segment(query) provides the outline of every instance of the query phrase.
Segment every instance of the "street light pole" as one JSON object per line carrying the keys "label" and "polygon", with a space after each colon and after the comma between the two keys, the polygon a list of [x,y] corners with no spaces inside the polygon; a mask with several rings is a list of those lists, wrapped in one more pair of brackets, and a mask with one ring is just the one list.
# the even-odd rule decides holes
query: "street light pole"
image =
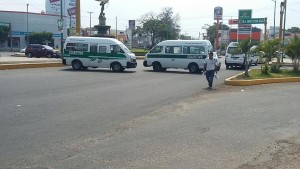
{"label": "street light pole", "polygon": [[61,55],[63,58],[63,29],[64,31],[63,26],[63,21],[64,23],[63,18],[63,0],[60,0],[61,6],[60,5],[61,9],[61,19],[60,17],[61,21],[61,27],[62,25],[61,32],[61,47],[60,45],[61,51]]}
{"label": "street light pole", "polygon": [[274,32],[273,31],[274,37],[275,38],[276,38],[275,33],[275,27],[276,13],[276,0],[272,0],[274,3],[275,1],[274,12],[274,26],[273,30]]}
{"label": "street light pole", "polygon": [[89,33],[91,36],[91,14],[94,12],[88,12],[90,15],[90,29]]}
{"label": "street light pole", "polygon": [[29,4],[27,2],[27,35],[26,33],[27,37],[27,47],[29,44],[29,40],[28,27],[28,8]]}

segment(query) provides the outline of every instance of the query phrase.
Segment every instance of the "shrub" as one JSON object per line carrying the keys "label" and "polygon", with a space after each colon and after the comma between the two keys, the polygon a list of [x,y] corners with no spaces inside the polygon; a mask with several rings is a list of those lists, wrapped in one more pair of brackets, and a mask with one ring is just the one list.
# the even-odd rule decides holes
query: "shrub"
{"label": "shrub", "polygon": [[269,74],[269,69],[270,69],[268,64],[267,63],[266,61],[263,66],[262,65],[261,70],[262,74]]}
{"label": "shrub", "polygon": [[277,63],[273,63],[275,64],[272,64],[270,69],[271,73],[279,73],[281,70],[280,71],[281,65]]}

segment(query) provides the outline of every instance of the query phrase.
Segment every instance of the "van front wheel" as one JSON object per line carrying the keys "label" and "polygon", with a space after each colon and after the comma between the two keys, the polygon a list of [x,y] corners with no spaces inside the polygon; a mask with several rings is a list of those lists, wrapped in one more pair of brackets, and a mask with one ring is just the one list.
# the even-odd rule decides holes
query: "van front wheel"
{"label": "van front wheel", "polygon": [[163,69],[160,63],[156,62],[154,63],[153,64],[153,70],[159,72],[157,71],[162,71]]}
{"label": "van front wheel", "polygon": [[112,70],[115,72],[120,72],[124,70],[124,69],[120,63],[113,63],[112,66]]}

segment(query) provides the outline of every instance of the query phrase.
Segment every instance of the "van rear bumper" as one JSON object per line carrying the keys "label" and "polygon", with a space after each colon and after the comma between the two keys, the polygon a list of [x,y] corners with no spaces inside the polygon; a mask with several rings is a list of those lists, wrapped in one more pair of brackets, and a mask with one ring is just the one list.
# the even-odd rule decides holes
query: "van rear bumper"
{"label": "van rear bumper", "polygon": [[126,68],[136,68],[137,66],[137,62],[127,62],[127,64]]}
{"label": "van rear bumper", "polygon": [[65,65],[66,65],[66,59],[62,59],[62,64]]}

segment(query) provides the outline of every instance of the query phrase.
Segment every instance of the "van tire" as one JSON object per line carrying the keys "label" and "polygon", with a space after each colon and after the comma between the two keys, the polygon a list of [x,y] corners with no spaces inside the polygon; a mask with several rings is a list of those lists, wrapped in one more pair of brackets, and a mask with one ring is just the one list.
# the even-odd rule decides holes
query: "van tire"
{"label": "van tire", "polygon": [[153,66],[153,70],[157,72],[164,70],[163,69],[160,63],[159,62],[155,62],[151,65]]}
{"label": "van tire", "polygon": [[226,69],[229,69],[229,65],[226,65]]}
{"label": "van tire", "polygon": [[112,63],[111,67],[114,72],[122,72],[124,69],[120,63],[115,62],[113,63]]}
{"label": "van tire", "polygon": [[199,68],[197,64],[196,63],[192,63],[190,64],[189,64],[188,68],[190,73],[198,73],[199,72]]}
{"label": "van tire", "polygon": [[78,60],[74,60],[73,62],[72,60],[72,67],[74,70],[78,70],[77,71],[82,69],[83,67],[82,62]]}

